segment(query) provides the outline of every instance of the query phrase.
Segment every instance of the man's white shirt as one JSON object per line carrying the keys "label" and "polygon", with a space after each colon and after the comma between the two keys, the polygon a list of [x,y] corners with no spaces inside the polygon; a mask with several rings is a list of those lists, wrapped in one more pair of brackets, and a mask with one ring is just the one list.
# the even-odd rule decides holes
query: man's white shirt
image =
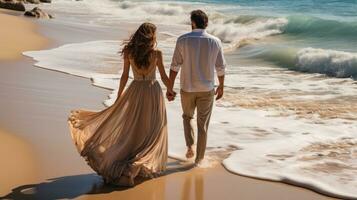
{"label": "man's white shirt", "polygon": [[213,90],[215,81],[215,70],[218,76],[223,76],[225,72],[226,63],[224,58],[222,45],[220,39],[207,33],[204,29],[195,29],[191,32],[183,35],[178,38],[172,60],[171,66],[171,70],[178,72],[181,70],[180,81],[181,89],[186,92],[204,92]]}

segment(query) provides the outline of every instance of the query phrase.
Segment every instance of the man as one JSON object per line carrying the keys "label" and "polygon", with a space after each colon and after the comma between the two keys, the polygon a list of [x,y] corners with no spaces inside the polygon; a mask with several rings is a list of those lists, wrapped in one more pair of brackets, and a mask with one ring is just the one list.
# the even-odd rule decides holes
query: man
{"label": "man", "polygon": [[[208,17],[202,10],[195,10],[191,12],[191,18],[192,32],[183,35],[178,38],[171,65],[170,74],[170,78],[173,89],[174,82],[179,71],[181,69],[180,79],[181,91],[181,101],[183,112],[183,117],[184,131],[187,149],[186,157],[191,159],[194,155],[193,147],[194,143],[194,131],[191,123],[194,113],[197,107],[197,118],[198,134],[195,163],[199,165],[204,157],[206,146],[208,128],[214,101],[214,95],[217,95],[216,100],[222,98],[224,90],[225,61],[221,41],[217,38],[207,33],[205,29],[208,27]],[[218,77],[219,84],[215,92],[214,85],[215,81],[214,74],[215,69]],[[175,94],[167,93],[167,97],[170,101],[174,99]]]}

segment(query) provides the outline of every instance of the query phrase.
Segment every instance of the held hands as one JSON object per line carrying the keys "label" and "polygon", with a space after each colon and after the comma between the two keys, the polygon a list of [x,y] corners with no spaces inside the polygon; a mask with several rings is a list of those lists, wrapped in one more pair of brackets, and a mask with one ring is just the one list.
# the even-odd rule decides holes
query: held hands
{"label": "held hands", "polygon": [[168,91],[167,89],[166,96],[169,102],[170,101],[174,101],[177,94],[176,92],[171,89],[169,90]]}
{"label": "held hands", "polygon": [[222,98],[224,93],[224,86],[220,85],[219,85],[216,90],[215,94],[216,96],[216,100],[218,100]]}

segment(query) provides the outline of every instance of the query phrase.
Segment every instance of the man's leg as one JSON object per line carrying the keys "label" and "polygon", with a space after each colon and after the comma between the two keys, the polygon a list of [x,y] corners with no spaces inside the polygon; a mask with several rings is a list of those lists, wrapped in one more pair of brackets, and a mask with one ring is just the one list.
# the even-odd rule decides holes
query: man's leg
{"label": "man's leg", "polygon": [[192,121],[194,113],[196,106],[196,99],[194,93],[185,92],[181,90],[181,103],[183,111],[183,116],[182,114],[183,120],[184,130],[186,145],[188,149],[186,155],[187,158],[190,158],[194,156],[193,147],[192,149],[194,142],[194,132],[191,121]]}
{"label": "man's leg", "polygon": [[207,137],[207,133],[211,115],[214,101],[214,91],[209,91],[211,92],[205,92],[198,95],[197,100],[197,122],[198,132],[197,149],[197,153],[195,162],[198,163],[203,160],[206,148]]}

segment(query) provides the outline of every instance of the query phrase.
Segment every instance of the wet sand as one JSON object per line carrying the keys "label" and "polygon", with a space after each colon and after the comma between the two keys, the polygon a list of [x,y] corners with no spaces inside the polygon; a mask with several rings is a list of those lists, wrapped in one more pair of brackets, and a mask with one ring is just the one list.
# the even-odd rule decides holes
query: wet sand
{"label": "wet sand", "polygon": [[[146,181],[133,188],[120,188],[103,185],[101,178],[94,174],[77,152],[71,140],[67,125],[67,115],[72,108],[86,108],[94,110],[103,109],[102,101],[108,95],[109,91],[91,86],[90,80],[56,72],[33,67],[33,61],[18,54],[19,49],[14,57],[12,55],[0,60],[0,129],[7,130],[0,132],[1,169],[0,174],[0,198],[9,199],[102,199],[186,199],[298,199],[331,199],[309,190],[280,183],[258,180],[235,175],[228,172],[220,165],[212,168],[192,168],[175,160],[170,160],[168,164],[169,169],[166,175],[152,180]],[[57,44],[55,35],[47,34],[53,45]],[[68,32],[63,34],[59,40],[63,40],[64,35],[72,35]],[[29,49],[37,48],[43,44],[36,44]],[[24,27],[19,24],[10,24],[15,27]],[[25,32],[14,31],[21,35]],[[47,27],[41,27],[42,32]],[[43,21],[37,24],[47,23]],[[62,35],[58,31],[56,35]],[[43,38],[38,41],[47,40]],[[0,19],[5,15],[0,15]]]}
{"label": "wet sand", "polygon": [[0,148],[1,166],[0,179],[0,194],[4,194],[9,193],[11,189],[19,185],[26,184],[29,180],[34,181],[36,180],[37,174],[36,176],[37,166],[36,157],[30,145],[25,141],[21,138],[5,131],[0,130],[0,139],[1,143]]}

